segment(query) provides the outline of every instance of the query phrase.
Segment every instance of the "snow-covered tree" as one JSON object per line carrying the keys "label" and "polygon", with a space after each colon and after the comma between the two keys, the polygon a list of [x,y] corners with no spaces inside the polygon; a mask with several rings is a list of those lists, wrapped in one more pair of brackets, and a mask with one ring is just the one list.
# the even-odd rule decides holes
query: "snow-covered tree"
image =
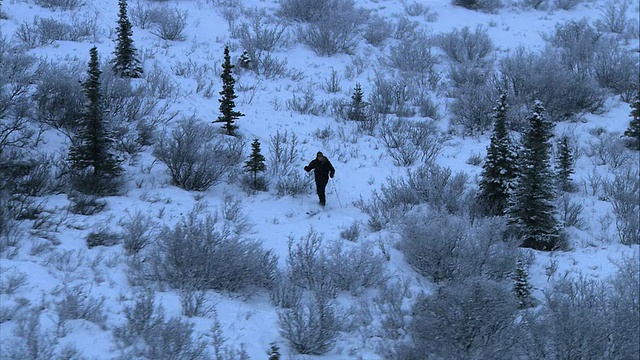
{"label": "snow-covered tree", "polygon": [[512,189],[514,181],[517,175],[517,156],[511,138],[507,129],[507,113],[508,107],[506,93],[501,94],[497,105],[493,110],[493,115],[495,120],[493,133],[491,137],[490,144],[487,150],[487,158],[484,164],[479,185],[478,200],[482,207],[486,215],[497,216],[503,215],[508,205],[508,199]]}
{"label": "snow-covered tree", "polygon": [[100,90],[100,78],[101,74],[97,48],[94,46],[90,51],[90,59],[87,80],[82,84],[87,98],[87,102],[79,130],[72,140],[73,144],[69,151],[69,159],[72,171],[72,184],[77,191],[92,195],[110,195],[117,192],[117,185],[116,181],[122,172],[121,162],[114,153],[114,142],[108,129],[108,125],[105,120],[102,96]]}
{"label": "snow-covered tree", "polygon": [[573,191],[575,187],[570,176],[575,172],[574,167],[575,158],[571,148],[568,136],[562,136],[558,143],[557,168],[556,174],[557,178],[558,190],[568,192]]}
{"label": "snow-covered tree", "polygon": [[236,105],[234,101],[237,97],[234,87],[235,83],[235,80],[233,76],[233,68],[236,66],[231,63],[228,46],[225,46],[224,53],[224,61],[222,65],[223,70],[221,77],[223,84],[223,90],[218,93],[223,96],[218,100],[220,104],[219,110],[221,114],[216,121],[224,123],[223,127],[228,135],[234,136],[237,129],[235,121],[240,117],[245,115],[240,112],[235,110]]}
{"label": "snow-covered tree", "polygon": [[516,267],[515,272],[513,276],[514,284],[514,291],[516,295],[518,302],[518,307],[522,309],[533,307],[534,303],[532,296],[532,291],[533,287],[530,283],[529,274],[525,263],[522,258],[518,258],[516,263]]}
{"label": "snow-covered tree", "polygon": [[349,111],[346,117],[350,120],[357,121],[362,121],[366,120],[365,108],[368,104],[363,100],[363,92],[360,84],[356,83],[353,93],[351,97],[351,102]]}
{"label": "snow-covered tree", "polygon": [[555,202],[556,195],[554,178],[550,161],[551,155],[551,143],[553,123],[544,116],[545,109],[541,101],[535,101],[531,114],[528,118],[529,127],[523,138],[523,148],[519,156],[519,172],[513,193],[509,200],[510,205],[507,211],[511,224],[515,226],[516,232],[522,242],[522,247],[548,251],[554,250],[558,247],[560,240],[560,226],[556,216],[557,212]]}
{"label": "snow-covered tree", "polygon": [[115,73],[122,77],[135,78],[141,78],[143,71],[138,58],[137,50],[133,44],[132,33],[132,27],[127,14],[127,0],[119,0],[119,16],[118,20],[116,45],[114,52],[115,57],[111,62]]}
{"label": "snow-covered tree", "polygon": [[632,110],[630,114],[631,118],[629,125],[623,135],[630,138],[630,147],[636,150],[640,150],[640,93],[631,105]]}
{"label": "snow-covered tree", "polygon": [[255,138],[251,144],[252,152],[245,164],[244,168],[250,173],[252,182],[252,188],[256,190],[266,188],[264,181],[260,181],[260,178],[258,177],[258,173],[266,171],[265,158],[261,152],[259,138]]}

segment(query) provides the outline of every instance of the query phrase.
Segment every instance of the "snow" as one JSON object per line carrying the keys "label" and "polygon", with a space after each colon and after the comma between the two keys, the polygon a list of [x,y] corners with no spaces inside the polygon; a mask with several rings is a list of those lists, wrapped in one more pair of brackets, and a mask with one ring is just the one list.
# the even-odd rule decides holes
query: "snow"
{"label": "snow", "polygon": [[[243,211],[254,225],[251,237],[260,240],[279,256],[280,266],[285,266],[288,237],[299,238],[313,228],[329,240],[340,239],[339,233],[355,222],[366,225],[367,217],[353,203],[361,198],[366,199],[390,177],[404,176],[406,169],[395,167],[379,138],[363,137],[353,144],[335,135],[325,143],[313,135],[317,130],[327,128],[337,132],[341,125],[328,116],[301,115],[286,109],[285,102],[298,89],[314,88],[318,101],[334,98],[348,98],[357,81],[368,94],[381,51],[363,42],[354,56],[341,54],[330,57],[320,57],[303,45],[277,51],[275,56],[287,60],[288,66],[304,73],[303,80],[279,79],[267,80],[246,72],[238,75],[236,87],[255,87],[255,91],[238,91],[237,108],[246,115],[237,121],[241,133],[246,139],[259,138],[265,154],[269,137],[278,131],[295,133],[299,138],[303,152],[300,169],[319,151],[323,151],[336,168],[336,176],[327,187],[327,207],[311,218],[305,212],[318,206],[313,190],[300,197],[277,197],[271,192],[248,196],[235,185],[219,184],[203,192],[193,193],[171,186],[163,165],[155,161],[147,149],[134,165],[127,166],[127,192],[122,196],[107,198],[107,210],[92,216],[69,215],[56,236],[60,241],[51,254],[31,255],[26,245],[14,259],[0,259],[2,277],[14,270],[28,274],[28,285],[17,293],[34,304],[53,299],[56,288],[86,283],[95,298],[104,297],[108,316],[107,327],[111,329],[124,321],[122,306],[133,294],[124,271],[126,257],[120,247],[86,249],[85,236],[100,227],[119,231],[118,221],[139,212],[149,215],[161,225],[172,226],[198,204],[212,212],[218,210],[226,194],[242,200]],[[606,177],[611,171],[605,166],[595,166],[587,156],[580,156],[573,178],[582,189],[578,192],[588,226],[585,230],[570,229],[575,248],[569,252],[537,253],[530,273],[537,298],[552,284],[544,273],[551,259],[558,261],[557,277],[584,275],[603,280],[613,274],[618,259],[638,255],[638,246],[619,245],[614,224],[605,220],[613,217],[610,203],[593,195],[586,179],[594,172]],[[497,55],[506,54],[520,46],[534,50],[540,50],[545,43],[541,35],[552,31],[556,23],[571,19],[598,19],[603,0],[585,1],[571,11],[523,9],[510,5],[494,13],[473,12],[453,5],[447,0],[428,0],[420,2],[439,15],[434,22],[419,16],[412,18],[433,34],[480,25],[486,27],[498,48]],[[324,356],[295,356],[277,330],[277,312],[263,293],[245,298],[211,293],[219,321],[230,346],[244,344],[251,359],[262,359],[271,342],[278,342],[284,358],[315,359],[380,359],[372,345],[355,334],[343,334],[335,348]],[[146,72],[156,65],[171,73],[171,67],[186,61],[215,68],[221,66],[223,45],[237,42],[230,37],[228,26],[212,1],[195,0],[156,3],[188,11],[187,41],[178,42],[163,41],[149,31],[133,26],[135,45],[143,55]],[[32,54],[54,61],[87,63],[89,50],[95,44],[103,61],[111,56],[117,15],[117,0],[88,0],[76,15],[95,17],[101,32],[95,41],[74,42],[60,41],[31,50]],[[570,133],[582,147],[593,137],[588,131],[602,126],[609,132],[623,132],[629,121],[629,105],[616,98],[610,98],[603,114],[586,114],[581,122],[556,124],[555,134]],[[63,343],[74,344],[87,358],[106,359],[117,355],[108,331],[90,322],[75,320],[68,324]],[[172,76],[181,91],[172,108],[186,117],[192,114],[206,122],[218,116],[218,78],[211,73],[216,97],[206,98],[196,92],[194,79]],[[473,138],[453,137],[447,141],[437,162],[456,171],[466,171],[472,180],[480,173],[480,166],[469,165],[466,159],[475,154],[486,154],[487,135]],[[0,21],[1,33],[9,38],[23,22],[31,22],[36,16],[68,18],[76,12],[51,11],[26,1],[5,1],[2,6],[9,19]],[[383,239],[391,255],[389,272],[412,280],[412,290],[425,289],[425,282],[418,279],[391,244],[392,234],[364,231],[360,240]],[[339,94],[328,94],[319,88],[333,71],[343,74],[356,58],[365,62],[364,71],[350,80],[343,75]],[[357,4],[385,16],[404,14],[403,2],[398,0],[356,0]],[[158,294],[157,303],[161,303],[168,317],[181,315],[177,293],[168,290]],[[56,269],[55,259],[63,255],[71,256],[79,262],[78,269]],[[244,7],[278,9],[277,0],[244,0]],[[46,146],[53,151],[63,151],[67,145],[62,137],[49,133]],[[61,209],[69,203],[65,195],[47,197],[47,209]],[[193,318],[197,332],[206,333],[211,327],[211,318]],[[14,324],[10,321],[0,323],[0,338],[4,341],[11,338]],[[638,5],[630,6],[630,19],[638,19]],[[0,296],[0,306],[9,303],[5,295]],[[54,318],[50,308],[41,319]],[[239,46],[232,54],[232,59],[242,54]],[[633,39],[630,47],[636,51],[638,39]],[[446,118],[438,126],[447,129]],[[100,258],[100,262],[92,267],[91,262]]]}

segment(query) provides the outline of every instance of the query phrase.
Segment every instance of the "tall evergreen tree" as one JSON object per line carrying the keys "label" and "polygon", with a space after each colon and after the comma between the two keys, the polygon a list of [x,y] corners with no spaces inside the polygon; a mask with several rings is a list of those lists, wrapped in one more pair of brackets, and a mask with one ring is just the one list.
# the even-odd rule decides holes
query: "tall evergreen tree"
{"label": "tall evergreen tree", "polygon": [[222,65],[223,70],[221,77],[223,84],[223,90],[219,94],[223,96],[218,100],[220,104],[219,110],[221,114],[215,122],[224,122],[223,128],[228,135],[234,136],[237,128],[235,121],[240,117],[245,115],[240,112],[235,110],[235,104],[234,100],[237,98],[234,87],[235,83],[235,80],[233,76],[233,68],[236,66],[231,63],[228,46],[225,46],[224,53],[224,61]]}
{"label": "tall evergreen tree", "polygon": [[138,59],[137,49],[134,47],[132,36],[132,26],[128,18],[127,11],[127,0],[119,0],[119,17],[117,23],[117,32],[116,47],[114,51],[115,58],[111,62],[115,73],[122,77],[135,78],[139,78],[142,76],[143,70]]}
{"label": "tall evergreen tree", "polygon": [[574,157],[572,149],[571,149],[568,136],[562,136],[558,143],[557,170],[558,190],[566,192],[570,192],[574,191],[574,185],[570,176],[574,173]]}
{"label": "tall evergreen tree", "polygon": [[353,93],[351,97],[351,102],[349,111],[347,115],[347,119],[355,121],[362,121],[366,120],[366,116],[365,109],[368,104],[364,101],[363,96],[364,98],[363,92],[359,83],[356,83]]}
{"label": "tall evergreen tree", "polygon": [[258,173],[266,171],[265,158],[261,153],[260,144],[259,140],[255,138],[252,143],[252,152],[249,158],[246,162],[244,168],[251,174],[252,178],[252,185],[253,189],[258,189],[266,187],[259,182]]}
{"label": "tall evergreen tree", "polygon": [[117,192],[117,179],[122,173],[121,161],[113,153],[114,143],[105,124],[103,103],[100,88],[100,78],[101,74],[97,48],[94,46],[90,51],[90,57],[87,80],[83,84],[87,100],[79,130],[73,140],[73,144],[69,151],[69,157],[72,173],[72,183],[77,190],[90,195],[111,195]]}
{"label": "tall evergreen tree", "polygon": [[557,212],[555,202],[556,195],[553,174],[550,161],[551,155],[551,143],[553,123],[544,117],[544,106],[540,101],[536,101],[528,119],[529,127],[524,136],[521,153],[519,157],[519,172],[514,191],[509,200],[510,205],[507,211],[511,222],[522,242],[522,247],[548,251],[555,250],[560,243],[560,227],[556,216]]}
{"label": "tall evergreen tree", "polygon": [[486,215],[493,216],[503,216],[508,205],[508,199],[513,188],[513,184],[517,174],[517,156],[506,125],[508,107],[506,93],[501,94],[496,107],[493,108],[494,126],[493,131],[487,151],[487,157],[482,169],[479,187],[478,200],[484,210]]}
{"label": "tall evergreen tree", "polygon": [[637,94],[635,99],[631,106],[632,109],[630,114],[631,118],[629,125],[623,135],[630,138],[630,147],[636,150],[640,150],[640,94]]}

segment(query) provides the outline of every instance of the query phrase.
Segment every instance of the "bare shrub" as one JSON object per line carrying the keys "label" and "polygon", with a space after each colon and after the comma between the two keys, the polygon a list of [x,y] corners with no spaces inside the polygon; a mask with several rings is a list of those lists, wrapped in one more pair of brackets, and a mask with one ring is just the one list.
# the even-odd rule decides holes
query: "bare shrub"
{"label": "bare shrub", "polygon": [[[301,114],[309,114],[317,116],[324,114],[327,107],[325,104],[316,102],[315,94],[315,90],[310,87],[305,88],[307,89],[300,89],[292,94],[292,98],[286,100],[286,106],[288,110],[296,111]],[[298,92],[302,92],[302,96],[297,96]]]}
{"label": "bare shrub", "polygon": [[392,79],[387,77],[381,73],[376,73],[373,89],[370,92],[368,101],[372,112],[383,114],[394,114],[400,117],[410,117],[415,115],[415,110],[411,107],[409,102],[414,99],[417,92],[416,85],[407,78]]}
{"label": "bare shrub", "polygon": [[452,4],[457,6],[461,6],[471,10],[476,10],[488,12],[493,12],[502,7],[503,7],[502,0],[452,0]]}
{"label": "bare shrub", "polygon": [[591,358],[599,358],[608,356],[609,335],[611,330],[610,315],[607,303],[607,288],[601,281],[581,277],[577,279],[563,279],[556,283],[551,290],[545,293],[545,300],[538,311],[525,313],[524,322],[525,327],[524,348],[528,357],[549,356],[571,358],[577,356],[583,356]]}
{"label": "bare shrub", "polygon": [[300,145],[298,137],[293,133],[277,131],[275,135],[270,136],[269,141],[269,151],[267,155],[267,168],[270,174],[275,180],[276,189],[279,196],[290,195],[298,195],[307,191],[311,183],[311,179],[306,179],[300,175],[300,171],[297,167],[298,162],[301,160]]}
{"label": "bare shrub", "polygon": [[622,258],[616,265],[618,269],[610,282],[612,287],[610,294],[609,301],[612,312],[610,318],[613,325],[611,335],[611,343],[609,355],[618,358],[622,358],[631,357],[640,352],[640,345],[636,340],[640,334],[640,310],[635,299],[640,298],[640,260],[638,251],[635,252],[629,256]]}
{"label": "bare shrub", "polygon": [[278,15],[291,20],[307,22],[312,21],[316,19],[327,12],[333,7],[338,4],[350,4],[353,6],[353,0],[284,0],[280,2],[280,7],[278,11]]}
{"label": "bare shrub", "polygon": [[184,33],[188,24],[188,12],[185,10],[181,10],[175,6],[171,8],[164,8],[162,11],[162,16],[153,16],[153,21],[154,25],[151,32],[164,40],[175,41],[184,41],[186,38]]}
{"label": "bare shrub", "polygon": [[432,41],[428,35],[422,32],[415,32],[413,36],[404,38],[399,41],[397,45],[391,46],[389,54],[385,61],[387,65],[405,74],[405,76],[415,76],[421,84],[429,83],[435,75],[434,67],[438,62],[437,58],[431,53],[431,45]]}
{"label": "bare shrub", "polygon": [[418,160],[424,163],[432,163],[440,153],[442,146],[443,138],[432,123],[420,121],[415,122],[402,119],[383,123],[381,130],[381,137],[388,149],[390,155],[398,166],[409,166],[413,164]]}
{"label": "bare shrub", "polygon": [[603,185],[605,193],[613,207],[613,212],[616,217],[616,228],[621,243],[627,245],[640,244],[640,183],[638,180],[640,177],[640,173],[637,165],[630,165],[616,171],[614,179],[610,181],[605,181]]}
{"label": "bare shrub", "polygon": [[600,86],[608,89],[621,96],[622,100],[627,102],[631,102],[637,93],[640,86],[640,71],[637,66],[637,58],[630,54],[624,46],[620,45],[618,41],[611,38],[602,40],[594,55],[593,64],[593,75]]}
{"label": "bare shrub", "polygon": [[453,65],[449,73],[449,78],[452,83],[452,87],[448,95],[454,99],[449,106],[452,116],[450,121],[452,125],[463,127],[463,132],[471,134],[482,133],[489,130],[493,120],[491,114],[498,94],[495,88],[489,81],[493,74],[488,68],[478,67],[469,67],[462,65]]}
{"label": "bare shrub", "polygon": [[514,271],[517,246],[504,241],[505,222],[499,219],[489,220],[473,225],[466,219],[460,217],[439,213],[432,214],[419,214],[420,220],[416,217],[409,217],[402,228],[401,233],[402,239],[399,244],[399,249],[403,252],[408,263],[420,273],[437,283],[442,282],[457,281],[481,275],[487,278],[498,280],[506,279]]}
{"label": "bare shrub", "polygon": [[62,64],[52,62],[48,63],[41,63],[38,69],[38,77],[35,83],[35,91],[33,96],[39,121],[65,133],[69,133],[77,128],[77,119],[81,117],[84,110],[85,95],[81,83],[82,74],[82,69],[76,65]]}
{"label": "bare shrub", "polygon": [[140,357],[166,360],[173,359],[194,359],[206,356],[206,342],[194,339],[194,325],[177,317],[166,319],[163,308],[155,306],[155,296],[152,292],[138,294],[133,304],[124,306],[123,311],[126,319],[125,323],[113,329],[113,335],[123,357],[129,358]]}
{"label": "bare shrub", "polygon": [[625,1],[608,1],[601,10],[601,14],[600,18],[596,20],[594,24],[597,29],[603,32],[608,32],[618,34],[623,34],[629,26],[630,20],[627,19],[626,14],[629,7],[629,3]]}
{"label": "bare shrub", "polygon": [[583,2],[585,0],[554,0],[554,4],[555,8],[568,11],[573,9],[579,4]]}
{"label": "bare shrub", "polygon": [[[42,316],[42,309],[35,307],[28,307],[26,313],[16,319],[16,324],[14,330],[14,336],[9,338],[2,337],[0,352],[1,351],[4,358],[11,360],[32,359],[51,359],[55,357],[56,353],[55,349],[57,340],[49,329],[43,329],[40,317]],[[11,339],[10,343],[6,340]]]}
{"label": "bare shrub", "polygon": [[107,247],[116,245],[119,242],[120,238],[119,234],[113,232],[106,229],[102,229],[90,232],[86,237],[86,242],[89,249],[98,246],[107,246]]}
{"label": "bare shrub", "polygon": [[363,37],[366,42],[374,46],[379,46],[387,39],[388,39],[393,32],[393,25],[388,21],[384,18],[378,15],[372,15],[369,20],[364,27],[363,33]]}
{"label": "bare shrub", "polygon": [[250,23],[242,23],[236,30],[236,36],[239,38],[242,49],[247,52],[250,58],[255,64],[255,60],[263,57],[263,52],[271,52],[284,47],[289,43],[287,27],[284,23],[278,22],[274,24],[267,24],[263,16],[256,15]]}
{"label": "bare shrub", "polygon": [[85,290],[84,286],[78,286],[61,288],[61,298],[55,302],[55,307],[59,322],[63,323],[68,320],[82,319],[93,323],[101,327],[105,327],[107,318],[104,307],[104,298],[98,299],[92,296]]}
{"label": "bare shrub", "polygon": [[469,177],[465,172],[461,171],[454,173],[450,168],[441,166],[434,163],[428,163],[413,170],[409,171],[406,185],[410,190],[416,194],[417,198],[420,203],[426,203],[436,210],[458,215],[464,214],[468,197],[466,187]]}
{"label": "bare shrub", "polygon": [[558,209],[559,216],[565,227],[570,227],[572,226],[577,228],[583,230],[587,229],[587,223],[583,217],[582,214],[584,207],[583,205],[573,200],[571,195],[567,193],[563,193],[562,195],[558,197],[557,202],[556,208]]}
{"label": "bare shrub", "polygon": [[277,276],[273,286],[271,288],[269,294],[271,303],[279,308],[288,309],[297,305],[302,299],[303,293],[303,289],[295,283],[292,278],[292,274],[286,273],[282,273]]}
{"label": "bare shrub", "polygon": [[200,290],[209,289],[238,292],[255,288],[269,287],[274,278],[277,264],[277,257],[270,251],[264,250],[260,242],[241,238],[230,231],[217,217],[209,216],[201,220],[196,212],[191,212],[173,228],[166,227],[159,232],[157,242],[151,250],[153,254],[153,260],[149,261],[154,278],[178,289],[183,288]]}
{"label": "bare shrub", "polygon": [[76,214],[85,215],[93,215],[102,211],[106,207],[107,203],[106,201],[101,199],[97,196],[85,194],[78,192],[72,192],[68,194],[69,199],[71,202],[69,209],[72,213]]}
{"label": "bare shrub", "polygon": [[591,159],[594,165],[608,165],[610,168],[615,170],[631,162],[633,158],[624,144],[624,141],[620,139],[620,133],[604,133],[599,135],[596,139],[589,139],[586,146],[583,149],[585,155]]}
{"label": "bare shrub", "polygon": [[23,272],[19,271],[14,268],[13,269],[1,268],[2,277],[0,279],[0,295],[12,295],[21,288],[28,283],[27,278],[27,274]]}
{"label": "bare shrub", "polygon": [[343,239],[354,242],[357,241],[360,236],[360,226],[358,222],[354,221],[351,225],[344,229],[340,231],[340,237]]}
{"label": "bare shrub", "polygon": [[299,41],[307,45],[317,54],[321,56],[330,56],[339,53],[352,54],[359,43],[360,29],[366,21],[368,17],[368,13],[362,9],[355,8],[353,0],[332,0],[335,4],[324,12],[320,16],[304,26],[298,27],[297,36]]}
{"label": "bare shrub", "polygon": [[348,291],[356,296],[368,288],[376,288],[384,284],[387,280],[387,276],[385,275],[386,263],[384,256],[376,251],[377,246],[372,242],[368,241],[360,243],[358,246],[349,246],[341,241],[337,240],[331,243],[326,251],[326,256],[325,271],[329,272],[333,283],[339,290]]}
{"label": "bare shrub", "polygon": [[[438,357],[449,358],[493,358],[517,356],[516,350],[519,339],[517,323],[518,311],[517,303],[509,284],[478,278],[472,278],[456,284],[439,288],[433,296],[419,296],[413,306],[413,318],[408,329],[412,341],[409,346],[399,348],[400,358],[418,360],[424,354],[432,354]],[[432,336],[436,332],[439,336]]]}
{"label": "bare shrub", "polygon": [[154,148],[154,155],[167,166],[173,184],[187,190],[193,190],[200,191],[205,190],[221,181],[223,177],[238,162],[233,162],[233,154],[228,150],[228,146],[222,135],[218,135],[216,129],[210,124],[204,123],[191,117],[180,120],[169,136],[162,137]]}
{"label": "bare shrub", "polygon": [[86,1],[80,0],[35,0],[35,4],[47,8],[58,8],[62,10],[73,10],[78,8],[84,5]]}
{"label": "bare shrub", "polygon": [[450,60],[461,64],[476,63],[484,61],[486,57],[494,51],[494,46],[486,28],[482,26],[477,26],[474,32],[471,31],[470,27],[466,26],[459,30],[455,29],[448,33],[442,34],[437,38],[436,42],[439,46],[449,58]]}
{"label": "bare shrub", "polygon": [[278,312],[278,325],[280,334],[286,339],[294,350],[301,354],[317,355],[321,355],[327,352],[333,348],[340,332],[344,327],[345,322],[335,303],[329,298],[323,295],[315,293],[311,296],[303,299],[300,303],[296,304],[290,309],[286,309]]}

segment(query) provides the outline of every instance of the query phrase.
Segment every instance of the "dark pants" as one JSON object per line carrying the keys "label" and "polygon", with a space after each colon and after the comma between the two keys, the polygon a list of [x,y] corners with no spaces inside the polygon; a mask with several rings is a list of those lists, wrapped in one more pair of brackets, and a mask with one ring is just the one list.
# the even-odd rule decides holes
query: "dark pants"
{"label": "dark pants", "polygon": [[325,189],[327,185],[329,179],[327,178],[323,178],[317,177],[315,180],[316,183],[317,193],[321,205],[325,205],[326,202]]}

